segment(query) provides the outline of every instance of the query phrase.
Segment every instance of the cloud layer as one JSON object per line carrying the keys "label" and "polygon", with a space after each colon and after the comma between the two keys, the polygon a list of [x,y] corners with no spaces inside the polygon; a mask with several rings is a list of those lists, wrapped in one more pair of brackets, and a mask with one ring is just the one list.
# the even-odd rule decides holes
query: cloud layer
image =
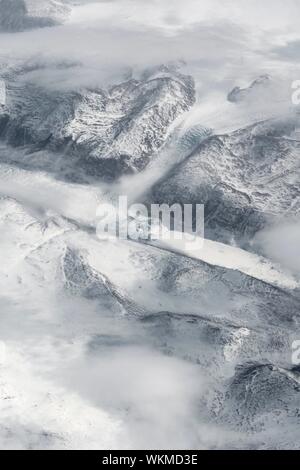
{"label": "cloud layer", "polygon": [[199,77],[200,82],[217,83],[225,79],[229,80],[236,76],[248,78],[269,70],[283,73],[292,66],[285,64],[291,57],[289,41],[295,41],[299,37],[297,19],[300,8],[298,2],[291,0],[286,1],[284,7],[280,1],[251,2],[232,0],[224,2],[217,0],[199,2],[195,0],[179,1],[153,0],[145,2],[134,0],[116,0],[114,1],[82,2],[73,8],[71,15],[65,25],[13,34],[1,33],[1,49],[0,56],[16,60],[27,60],[45,64],[60,62],[74,62],[81,65],[81,69],[77,69],[75,74],[71,71],[58,71],[50,68],[39,77],[44,83],[60,86],[91,86],[110,82],[129,67],[137,71],[149,66],[172,61],[184,61]]}

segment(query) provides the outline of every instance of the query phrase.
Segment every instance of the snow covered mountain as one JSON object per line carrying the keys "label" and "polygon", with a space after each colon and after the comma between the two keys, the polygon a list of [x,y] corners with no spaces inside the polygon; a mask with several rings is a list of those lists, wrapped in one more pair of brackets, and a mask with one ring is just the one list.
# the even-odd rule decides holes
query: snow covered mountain
{"label": "snow covered mountain", "polygon": [[162,147],[175,120],[194,104],[194,84],[191,78],[163,67],[152,75],[148,74],[140,80],[130,79],[107,89],[84,90],[73,92],[62,92],[52,91],[28,82],[26,72],[32,73],[37,70],[21,70],[15,73],[10,71],[2,76],[7,82],[7,103],[0,115],[0,135],[10,144],[16,146],[27,146],[33,150],[46,148],[55,151],[66,152],[79,168],[83,168],[92,175],[107,178],[115,178],[125,173],[139,171],[146,167],[153,155]]}
{"label": "snow covered mountain", "polygon": [[[16,349],[16,338],[9,341],[10,355],[22,354],[25,368],[28,360],[32,364],[31,381],[38,384],[37,394],[46,386],[38,375],[39,365],[31,354],[30,342],[33,334],[48,337],[46,350],[39,339],[39,361],[47,360],[50,368],[54,367],[59,375],[67,363],[72,369],[72,357],[78,355],[78,348],[86,347],[88,356],[126,351],[129,346],[141,351],[146,347],[160,354],[197,365],[198,371],[210,385],[209,396],[199,395],[202,404],[194,419],[212,421],[248,433],[248,440],[258,438],[260,426],[250,424],[262,418],[260,410],[251,397],[255,412],[242,422],[234,417],[236,407],[242,405],[248,378],[239,379],[240,369],[234,372],[234,367],[243,364],[254,372],[255,367],[260,371],[272,372],[274,405],[270,401],[264,412],[272,427],[277,400],[286,400],[286,408],[293,401],[296,407],[298,387],[290,365],[290,344],[299,328],[299,289],[292,286],[279,287],[245,274],[237,264],[239,257],[232,256],[231,267],[224,267],[221,260],[215,258],[214,265],[163,249],[129,241],[99,242],[91,231],[83,228],[80,224],[50,210],[43,214],[28,201],[21,204],[12,198],[2,197],[0,201],[1,234],[9,232],[10,236],[1,247],[1,255],[7,259],[0,273],[6,287],[6,293],[15,292],[13,312],[9,304],[3,306],[3,318],[17,318],[20,309],[27,312],[25,322],[33,333],[26,333],[22,348]],[[68,435],[61,420],[57,417],[56,425],[45,426],[43,432],[46,437],[38,444],[44,447],[64,448],[75,445],[73,436]],[[289,414],[282,418],[278,439],[283,443],[290,424],[297,421],[297,413],[290,408]],[[16,387],[10,417],[18,420],[15,414],[23,399]],[[56,190],[64,191],[66,204],[68,197],[73,203],[74,219],[76,215],[76,203],[68,192],[73,189],[60,182]],[[18,423],[18,432],[24,434],[25,445],[35,445],[23,422]],[[143,422],[147,416],[130,395],[127,400]],[[34,306],[40,297],[44,299],[43,321],[34,311]],[[2,368],[2,379],[10,381],[8,374],[12,366],[10,362]],[[64,352],[64,366],[60,361],[59,349],[63,347],[63,343],[69,343],[68,352]],[[276,387],[277,377],[281,384],[285,379],[288,391],[283,393]],[[0,432],[2,443],[9,439],[6,428],[2,426]],[[97,419],[92,418],[91,433],[97,432]],[[22,177],[24,189],[31,183],[24,173]],[[58,391],[54,388],[48,397],[54,401]],[[55,312],[56,299],[61,305],[59,314]],[[119,321],[124,328],[114,330]],[[217,252],[219,244],[215,243],[212,252]],[[260,374],[255,380],[268,380]],[[30,419],[27,423],[28,430],[32,425]],[[117,398],[114,406],[121,406]],[[263,428],[267,433],[269,423]],[[267,439],[264,445],[271,446]],[[70,314],[73,322],[70,328]],[[80,392],[77,381],[75,387]]]}
{"label": "snow covered mountain", "polygon": [[165,177],[154,186],[150,200],[157,203],[167,202],[171,204],[176,202],[205,204],[205,213],[206,227],[210,236],[216,239],[228,241],[233,237],[240,243],[245,242],[266,225],[292,215],[299,214],[300,206],[299,165],[298,161],[300,150],[299,141],[293,137],[300,125],[299,114],[288,117],[261,122],[235,131],[229,134],[209,136],[181,163],[170,171]]}
{"label": "snow covered mountain", "polygon": [[271,78],[269,75],[263,75],[252,82],[251,86],[244,88],[236,87],[232,90],[230,92],[227,97],[228,101],[235,103],[251,99],[254,96],[259,94],[264,95],[270,84]]}
{"label": "snow covered mountain", "polygon": [[[292,360],[293,342],[300,339],[300,266],[296,259],[293,268],[258,245],[257,237],[274,227],[289,227],[285,221],[300,222],[300,113],[290,102],[290,82],[286,88],[268,72],[276,71],[282,48],[271,49],[272,35],[266,29],[257,34],[257,16],[253,17],[255,36],[248,39],[244,11],[238,28],[232,27],[239,15],[230,17],[230,34],[226,31],[228,20],[216,22],[215,13],[222,14],[222,2],[198,3],[191,0],[174,10],[163,1],[141,6],[141,2],[98,2],[78,0],[0,0],[0,79],[4,90],[0,115],[0,449],[297,449],[300,445],[300,368]],[[127,196],[129,204],[205,204],[205,238],[197,248],[175,237],[154,239],[102,238],[97,235],[98,209],[102,205],[110,210],[117,206],[119,196]],[[285,38],[290,48],[287,64],[293,63],[295,31],[279,41],[276,23],[276,46]],[[260,37],[264,39],[265,62],[257,52]],[[286,247],[290,257],[298,256],[293,247]],[[41,38],[43,51],[33,46]],[[233,37],[243,32],[238,42]]]}
{"label": "snow covered mountain", "polygon": [[[20,85],[20,76],[13,71],[14,80],[8,85],[8,102],[2,110],[0,160],[0,216],[2,237],[1,252],[6,261],[0,274],[8,296],[14,298],[14,306],[4,305],[3,326],[25,310],[27,328],[39,335],[39,362],[35,359],[30,346],[32,334],[27,332],[21,348],[15,335],[6,344],[11,358],[21,354],[23,365],[36,389],[35,400],[40,402],[48,389],[47,380],[40,377],[40,361],[50,361],[50,377],[56,371],[49,398],[61,407],[60,387],[74,387],[78,396],[74,403],[68,398],[68,422],[64,423],[54,410],[55,421],[50,423],[46,410],[41,406],[40,411],[44,425],[35,442],[30,430],[36,425],[30,417],[19,419],[18,412],[26,416],[22,403],[29,409],[34,406],[29,395],[12,381],[10,360],[2,369],[6,388],[1,391],[3,401],[14,389],[14,400],[6,411],[8,419],[18,423],[16,431],[23,443],[17,447],[56,448],[75,448],[94,445],[92,437],[87,445],[80,433],[75,437],[71,415],[72,407],[81,406],[90,418],[92,435],[99,433],[99,422],[109,429],[115,429],[114,410],[129,406],[142,424],[148,426],[149,417],[134,395],[116,396],[110,404],[92,395],[95,385],[94,371],[87,368],[85,382],[94,384],[87,390],[81,391],[81,375],[73,369],[72,361],[85,349],[86,360],[130,354],[146,355],[155,356],[159,362],[166,356],[178,362],[176,367],[194,366],[209,389],[193,385],[196,396],[187,394],[186,410],[181,418],[187,445],[194,441],[194,436],[185,428],[196,402],[200,403],[192,419],[193,426],[200,422],[215,426],[221,433],[231,431],[224,443],[225,447],[249,447],[261,438],[261,447],[291,448],[287,436],[297,425],[298,373],[290,364],[291,345],[300,330],[300,307],[299,280],[268,260],[237,248],[207,240],[200,252],[189,252],[171,242],[141,243],[128,240],[100,241],[95,236],[95,214],[99,200],[111,200],[113,192],[95,185],[70,182],[71,170],[65,174],[59,171],[66,158],[72,170],[80,169],[95,176],[117,177],[129,169],[120,165],[120,156],[127,150],[130,163],[140,170],[151,160],[150,167],[173,154],[176,147],[183,160],[152,189],[153,200],[160,202],[204,202],[209,211],[205,216],[217,239],[224,239],[224,233],[251,237],[267,220],[269,206],[278,217],[288,209],[296,210],[295,197],[297,186],[297,142],[289,136],[297,125],[297,119],[259,123],[224,136],[216,135],[200,126],[168,134],[173,121],[194,102],[193,82],[187,77],[165,72],[161,74],[138,81],[132,79],[105,92],[101,90],[57,94],[27,83]],[[174,446],[184,442],[173,435],[176,412],[168,407],[167,431]],[[139,439],[139,424],[122,424],[124,434],[132,433],[133,443]],[[7,427],[0,428],[0,441],[12,446]],[[110,447],[118,446],[119,438],[113,430],[109,443]],[[92,409],[79,401],[87,394],[92,401]],[[105,419],[93,413],[100,410],[112,409]],[[118,162],[112,172],[101,160]],[[147,427],[147,437],[155,446],[156,438]],[[43,298],[42,319],[35,312],[40,303]],[[93,167],[87,166],[83,149],[87,151]],[[141,148],[146,156],[138,163],[137,156]],[[277,413],[279,400],[284,405],[279,419]],[[195,372],[188,370],[187,388]],[[266,164],[273,174],[266,182]],[[158,413],[155,419],[156,427],[162,426]],[[262,390],[271,388],[272,400]],[[215,446],[212,438],[205,446]],[[120,358],[115,365],[118,376]],[[65,374],[66,362],[71,374]],[[255,400],[259,392],[261,405]],[[160,407],[164,396],[155,405]],[[254,215],[260,209],[260,219]],[[66,353],[64,343],[70,344]],[[292,170],[286,173],[285,164]]]}

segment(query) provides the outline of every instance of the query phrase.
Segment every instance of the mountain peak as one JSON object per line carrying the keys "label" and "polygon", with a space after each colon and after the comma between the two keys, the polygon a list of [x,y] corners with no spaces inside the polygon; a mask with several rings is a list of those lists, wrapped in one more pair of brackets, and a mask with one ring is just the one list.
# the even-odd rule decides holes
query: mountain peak
{"label": "mountain peak", "polygon": [[269,86],[271,82],[271,77],[267,74],[265,74],[260,76],[252,82],[249,86],[245,88],[241,88],[237,86],[228,94],[227,98],[229,102],[235,103],[243,101],[247,99],[256,93],[260,93],[263,89],[264,91]]}

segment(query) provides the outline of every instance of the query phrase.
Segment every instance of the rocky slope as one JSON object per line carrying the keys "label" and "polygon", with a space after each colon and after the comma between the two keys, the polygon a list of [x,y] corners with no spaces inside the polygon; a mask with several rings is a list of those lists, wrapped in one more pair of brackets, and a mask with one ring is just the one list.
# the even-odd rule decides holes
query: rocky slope
{"label": "rocky slope", "polygon": [[205,205],[205,217],[207,236],[221,240],[229,241],[233,238],[240,243],[246,242],[259,230],[267,224],[288,216],[298,214],[300,209],[299,162],[300,144],[294,135],[300,124],[298,114],[290,117],[260,122],[225,135],[212,135],[204,141],[180,164],[171,170],[168,175],[155,185],[149,198],[150,202],[163,203],[196,203]]}
{"label": "rocky slope", "polygon": [[7,100],[6,107],[2,107],[0,118],[0,136],[13,146],[27,146],[32,150],[47,148],[56,151],[65,152],[78,168],[84,168],[90,175],[113,179],[127,172],[137,172],[146,167],[150,160],[165,142],[171,127],[175,120],[194,104],[194,90],[193,81],[190,77],[162,68],[159,72],[139,80],[130,79],[107,89],[83,90],[75,92],[63,92],[51,91],[27,81],[26,74],[30,71],[22,69],[17,72],[10,71],[3,76],[7,84]]}
{"label": "rocky slope", "polygon": [[[276,431],[281,447],[290,447],[284,436],[291,427],[299,427],[297,374],[290,366],[290,345],[300,328],[299,308],[300,300],[298,290],[282,289],[237,270],[210,264],[158,248],[129,241],[101,242],[75,219],[71,222],[52,211],[38,212],[28,199],[21,204],[12,198],[2,197],[0,201],[0,227],[5,243],[1,243],[1,253],[7,260],[0,272],[1,280],[6,284],[6,298],[14,292],[14,305],[4,302],[2,314],[2,332],[19,319],[21,312],[27,312],[22,321],[22,346],[17,343],[18,329],[6,341],[9,358],[21,353],[25,369],[30,365],[31,383],[35,383],[35,400],[39,402],[46,386],[39,373],[41,365],[47,362],[46,376],[50,373],[52,385],[47,391],[50,402],[58,403],[59,390],[63,382],[68,403],[73,403],[65,378],[64,366],[70,371],[74,367],[73,358],[83,353],[89,363],[120,354],[125,355],[134,347],[134,354],[143,356],[145,347],[155,357],[164,357],[192,365],[209,386],[206,394],[202,389],[196,397],[191,398],[182,419],[187,420],[188,410],[196,406],[192,423],[194,428],[200,422],[214,423],[218,428],[240,433],[234,444],[229,440],[227,446],[247,447],[257,439],[261,439],[261,445],[268,448],[274,446],[273,436]],[[8,402],[9,420],[15,418],[15,431],[22,434],[24,446],[67,448],[74,445],[74,436],[66,432],[73,424],[65,425],[57,415],[54,421],[48,422],[41,407],[44,428],[33,436],[30,431],[33,421],[29,419],[26,425],[15,412],[29,400],[26,390],[15,385],[11,406]],[[110,409],[124,412],[130,406],[127,432],[132,432],[130,423],[133,414],[147,427],[147,415],[143,407],[139,408],[134,396],[110,404]],[[87,394],[92,402],[95,387],[98,404],[91,408],[98,411],[103,391],[93,376],[93,368],[87,367],[86,378],[93,386],[83,390],[77,382],[73,386],[82,401]],[[97,431],[99,417],[90,419],[91,432]],[[12,384],[5,365],[2,378]],[[5,429],[0,426],[0,439],[8,439]],[[39,353],[33,356],[31,342],[36,343]],[[178,418],[177,412],[169,411],[168,419]],[[43,298],[43,312],[36,312]],[[75,377],[81,374],[77,361]],[[76,435],[81,443],[81,432],[87,432],[85,428]],[[90,414],[85,404],[81,403],[80,407]],[[111,386],[112,376],[106,379]],[[297,432],[292,442],[298,441]],[[209,446],[215,445],[212,437]],[[24,178],[25,188],[29,182]],[[280,417],[277,412],[280,405]]]}
{"label": "rocky slope", "polygon": [[[234,131],[217,132],[212,126],[192,119],[189,125],[183,118],[196,102],[194,80],[174,66],[160,66],[135,76],[131,71],[116,84],[86,89],[52,87],[45,78],[50,70],[77,73],[81,63],[42,64],[31,61],[1,59],[0,79],[6,82],[6,101],[0,107],[0,282],[3,287],[0,297],[0,353],[0,378],[0,448],[83,448],[159,448],[299,448],[299,367],[291,365],[291,344],[300,336],[300,291],[298,278],[266,258],[246,251],[256,233],[266,225],[300,213],[299,157],[300,143],[296,136],[300,123],[297,111],[279,118],[256,120],[251,125],[237,125],[239,112],[231,123]],[[96,212],[100,203],[114,204],[120,194],[128,194],[132,202],[141,202],[142,194],[148,203],[204,203],[207,240],[198,252],[165,240],[150,242],[115,239],[101,240],[96,235]],[[0,0],[0,30],[6,33],[59,24],[67,17],[69,1]],[[227,96],[226,108],[245,106],[271,92],[272,79],[263,75],[247,88],[235,87]]]}

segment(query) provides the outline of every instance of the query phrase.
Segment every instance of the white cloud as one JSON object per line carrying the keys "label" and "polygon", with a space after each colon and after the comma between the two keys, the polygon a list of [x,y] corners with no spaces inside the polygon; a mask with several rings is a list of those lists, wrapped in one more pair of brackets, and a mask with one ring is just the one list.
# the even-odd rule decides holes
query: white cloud
{"label": "white cloud", "polygon": [[282,266],[287,268],[292,272],[300,277],[300,221],[298,220],[289,222],[282,220],[281,224],[274,227],[263,230],[256,236],[255,243],[257,247],[265,253],[268,257],[282,265]]}
{"label": "white cloud", "polygon": [[156,64],[181,60],[185,61],[199,77],[201,81],[213,85],[227,77],[246,76],[250,72],[258,74],[268,68],[273,72],[283,70],[282,59],[272,53],[274,46],[283,45],[292,37],[298,34],[297,15],[300,9],[299,4],[292,0],[287,0],[283,8],[282,2],[229,0],[226,2],[218,0],[202,1],[191,0],[170,2],[165,0],[118,0],[114,1],[85,2],[75,7],[69,21],[61,26],[11,34],[1,34],[1,49],[0,56],[18,59],[33,60],[48,64],[58,61],[81,62],[82,69],[60,71],[50,70],[36,78],[51,86],[92,86],[109,82],[121,75],[125,67],[132,67],[138,70]]}

